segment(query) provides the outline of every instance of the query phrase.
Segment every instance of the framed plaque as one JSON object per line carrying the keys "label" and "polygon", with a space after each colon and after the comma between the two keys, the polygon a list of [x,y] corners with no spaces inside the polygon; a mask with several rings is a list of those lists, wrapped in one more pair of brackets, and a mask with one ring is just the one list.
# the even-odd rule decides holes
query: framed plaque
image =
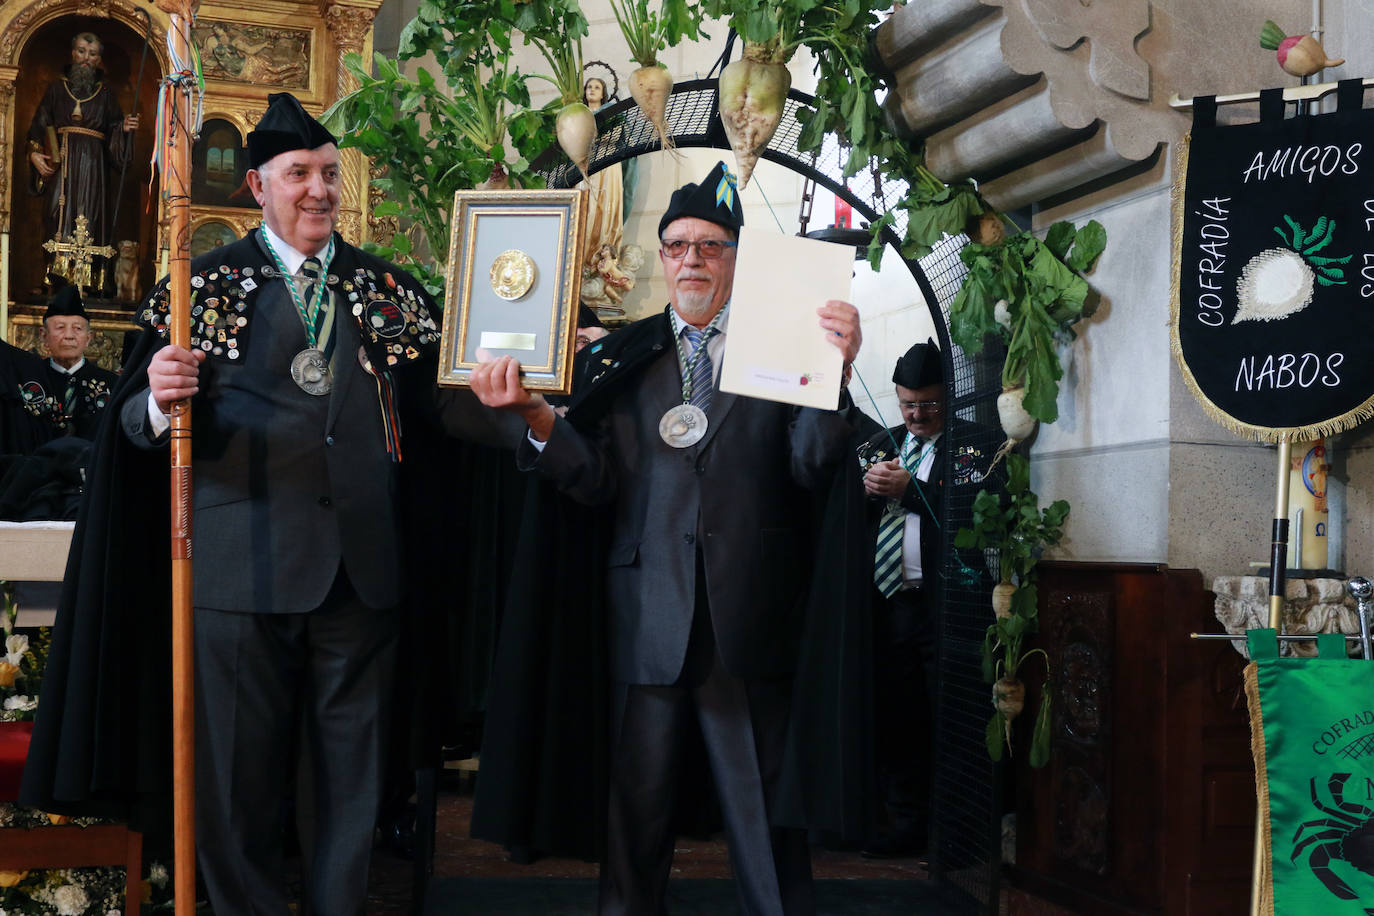
{"label": "framed plaque", "polygon": [[570,393],[581,275],[580,255],[585,229],[586,191],[563,190],[457,191],[451,213],[451,236],[438,383],[445,386],[465,386],[479,361],[479,348],[494,357],[508,354],[519,360],[526,389],[554,394]]}

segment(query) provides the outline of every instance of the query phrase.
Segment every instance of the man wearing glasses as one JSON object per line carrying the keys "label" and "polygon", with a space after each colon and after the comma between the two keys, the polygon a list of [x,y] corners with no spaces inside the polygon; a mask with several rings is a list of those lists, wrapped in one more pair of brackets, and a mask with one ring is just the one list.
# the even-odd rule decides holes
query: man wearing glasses
{"label": "man wearing glasses", "polygon": [[[508,357],[484,364],[472,376],[472,387],[485,404],[521,413],[531,432],[516,454],[520,466],[537,470],[579,503],[610,506],[613,520],[606,581],[613,703],[606,859],[602,862],[599,909],[602,914],[663,913],[674,844],[671,826],[678,770],[689,729],[698,729],[704,740],[726,828],[743,911],[750,914],[814,913],[806,833],[769,827],[787,723],[808,569],[811,493],[844,468],[851,431],[845,415],[738,396],[715,388],[724,347],[742,214],[731,176],[720,162],[702,182],[677,189],[658,227],[671,307],[586,348],[587,372],[565,419],[520,385],[518,365]],[[818,327],[851,364],[861,347],[858,312],[848,303],[832,301],[818,309]]]}
{"label": "man wearing glasses", "polygon": [[[892,376],[903,423],[875,434],[857,450],[874,534],[874,619],[875,731],[879,797],[884,804],[878,832],[862,853],[873,858],[912,856],[924,852],[927,843],[933,703],[935,692],[935,603],[931,596],[940,565],[939,515],[942,496],[946,420],[944,377],[940,352],[932,340],[912,346],[897,362]],[[988,463],[978,455],[959,456],[980,480]]]}

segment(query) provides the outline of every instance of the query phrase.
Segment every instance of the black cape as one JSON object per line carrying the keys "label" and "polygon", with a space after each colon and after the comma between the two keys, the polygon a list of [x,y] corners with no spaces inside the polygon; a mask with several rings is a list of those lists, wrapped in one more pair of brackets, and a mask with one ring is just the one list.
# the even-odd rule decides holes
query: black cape
{"label": "black cape", "polygon": [[[67,563],[44,684],[20,794],[21,803],[56,813],[123,818],[142,831],[165,831],[169,822],[171,786],[170,478],[168,453],[135,448],[123,435],[118,415],[130,397],[145,396],[147,363],[165,341],[156,330],[145,330],[132,350],[93,442],[85,491]],[[411,747],[434,760],[449,718],[419,691],[438,685],[452,692],[452,645],[464,637],[465,607],[442,598],[444,587],[422,576],[446,568],[441,557],[461,548],[452,542],[452,526],[439,530],[444,511],[470,511],[457,493],[467,482],[448,474],[447,462],[461,455],[458,445],[441,452],[423,391],[433,387],[438,357],[430,352],[394,372],[404,411],[399,491],[413,501],[400,512],[423,537],[415,550],[406,549],[407,568],[418,578],[407,583],[402,699]],[[191,270],[206,283],[220,265],[261,267],[263,256],[251,236],[195,259]],[[340,273],[362,267],[405,283],[412,281],[397,267],[349,246],[339,245],[335,262]],[[193,335],[209,337],[205,314],[192,318]],[[144,326],[158,326],[159,317],[145,310]],[[160,288],[151,293],[148,305],[155,311]],[[441,467],[447,487],[433,483]]]}
{"label": "black cape", "polygon": [[[495,659],[472,836],[552,854],[594,859],[602,854],[608,773],[610,687],[604,592],[605,555],[612,525],[607,511],[582,506],[531,474],[515,568]],[[814,492],[811,584],[794,682],[793,710],[774,820],[781,826],[811,827],[854,842],[867,836],[871,812],[871,621],[866,599],[872,575],[871,550],[864,541],[864,495],[855,460],[844,460],[826,488]],[[620,329],[579,353],[575,389],[566,419],[587,432],[606,414],[618,393],[673,344],[667,311]]]}
{"label": "black cape", "polygon": [[0,340],[0,455],[29,455],[39,446],[58,433],[54,422],[57,409],[49,386],[47,365],[41,357]]}

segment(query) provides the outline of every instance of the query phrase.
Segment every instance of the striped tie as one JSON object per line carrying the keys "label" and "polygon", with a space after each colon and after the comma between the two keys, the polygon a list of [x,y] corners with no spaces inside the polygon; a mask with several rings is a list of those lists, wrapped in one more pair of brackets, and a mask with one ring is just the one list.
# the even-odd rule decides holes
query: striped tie
{"label": "striped tie", "polygon": [[301,264],[300,273],[306,280],[302,297],[308,309],[316,304],[316,297],[320,297],[317,310],[313,314],[313,327],[315,344],[325,355],[326,359],[332,356],[334,341],[332,333],[333,321],[332,297],[326,287],[321,286],[324,280],[322,264],[316,257],[309,257]]}
{"label": "striped tie", "polygon": [[[897,500],[887,502],[879,527],[875,550],[874,583],[884,597],[890,597],[898,590],[902,582],[902,548],[906,512]],[[923,443],[914,436],[907,436],[901,454],[903,464],[914,478]]]}
{"label": "striped tie", "polygon": [[709,352],[705,349],[707,342],[717,329],[709,327],[706,332],[688,326],[684,332],[691,346],[689,357],[691,392],[689,403],[706,412],[710,404],[713,388],[713,365]]}

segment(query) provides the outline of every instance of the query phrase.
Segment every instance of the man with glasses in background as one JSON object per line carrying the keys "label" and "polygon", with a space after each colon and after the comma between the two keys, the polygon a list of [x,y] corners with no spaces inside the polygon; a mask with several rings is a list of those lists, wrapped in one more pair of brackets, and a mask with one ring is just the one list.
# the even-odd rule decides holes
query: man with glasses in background
{"label": "man with glasses in background", "polygon": [[[945,487],[946,409],[942,355],[933,340],[912,346],[897,362],[892,376],[903,423],[875,434],[857,450],[869,503],[869,524],[874,533],[874,727],[879,799],[882,803],[877,834],[863,849],[864,856],[879,858],[915,856],[927,848],[936,675],[936,640],[940,563],[940,509]],[[966,445],[955,458],[956,483],[978,483],[987,472],[988,459],[977,449]]]}
{"label": "man with glasses in background", "polygon": [[[484,403],[523,415],[531,431],[516,453],[520,467],[537,470],[579,503],[609,506],[613,517],[606,577],[612,701],[607,848],[601,871],[599,911],[603,914],[663,913],[675,839],[671,830],[678,773],[691,728],[700,729],[724,818],[743,913],[804,914],[815,912],[805,831],[770,825],[788,721],[812,545],[811,493],[844,471],[852,433],[846,415],[739,396],[715,389],[726,336],[742,212],[729,171],[720,162],[703,181],[676,190],[659,225],[660,255],[671,300],[670,307],[585,348],[586,371],[566,419],[520,385],[518,363],[507,357],[483,364],[472,376],[472,387]],[[851,364],[860,348],[859,316],[852,304],[832,300],[818,310],[819,328]]]}

